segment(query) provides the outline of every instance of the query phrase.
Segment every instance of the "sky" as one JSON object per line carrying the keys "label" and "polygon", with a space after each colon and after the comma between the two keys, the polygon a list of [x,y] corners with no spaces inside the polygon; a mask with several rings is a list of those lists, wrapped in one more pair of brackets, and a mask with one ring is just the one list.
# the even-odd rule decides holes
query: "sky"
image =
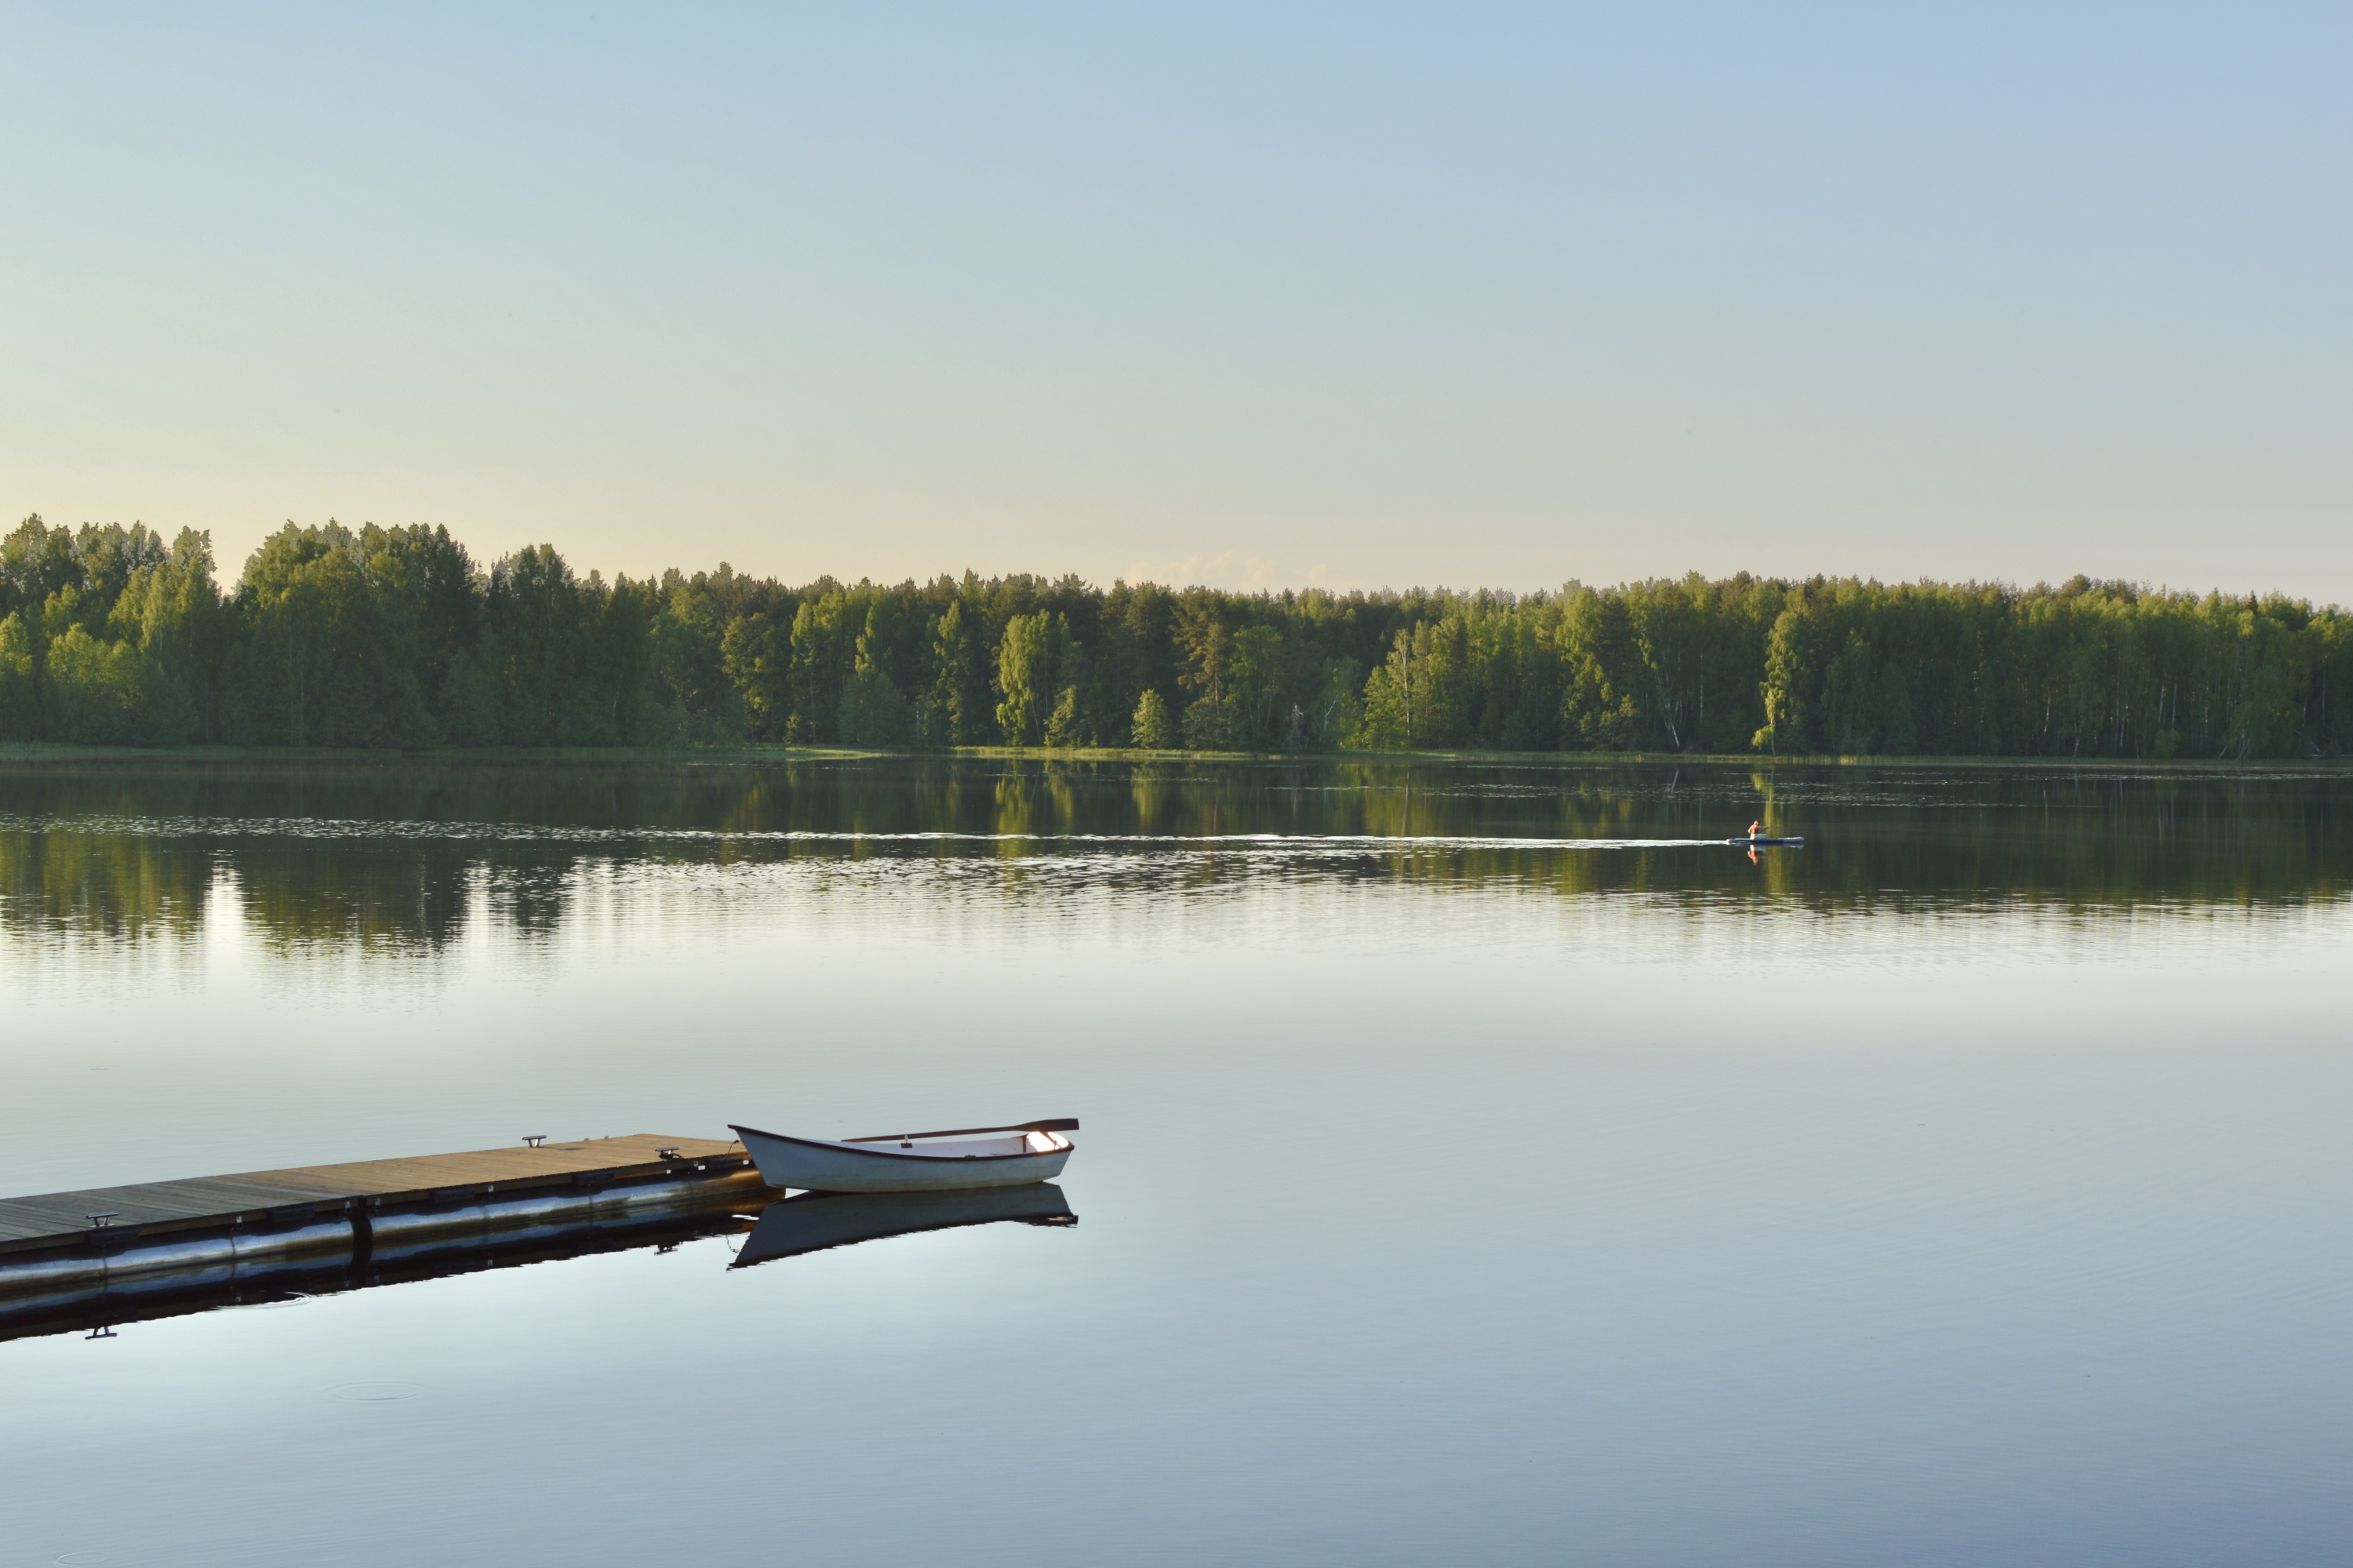
{"label": "sky", "polygon": [[2353,10],[2291,7],[712,6],[588,4],[565,8],[0,6],[0,515],[210,529],[225,580],[284,521],[445,524],[483,559],[545,540],[585,572],[715,566],[798,581],[1022,571],[1236,587],[1544,587],[1698,572],[2061,581],[2077,572],[2189,589],[2272,590],[2353,605]]}

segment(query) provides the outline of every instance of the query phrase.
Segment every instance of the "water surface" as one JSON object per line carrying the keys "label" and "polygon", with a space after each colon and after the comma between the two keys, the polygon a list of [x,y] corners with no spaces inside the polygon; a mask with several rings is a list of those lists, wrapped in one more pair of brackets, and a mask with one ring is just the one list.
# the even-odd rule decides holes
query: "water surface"
{"label": "water surface", "polygon": [[[1377,1563],[2273,1562],[2323,1553],[2353,1532],[2352,1152],[2345,978],[2353,934],[2353,775],[2271,772],[850,761],[779,765],[220,764],[0,769],[0,1192],[26,1192],[627,1131],[714,1136],[732,1119],[830,1135],[1068,1114],[1085,1121],[1062,1189],[1080,1223],[958,1227],[731,1266],[740,1234],[0,1345],[0,1540],[26,1562],[387,1563],[871,1557],[877,1551],[1012,1561]],[[1754,859],[1719,842],[1759,816],[1808,847]]]}

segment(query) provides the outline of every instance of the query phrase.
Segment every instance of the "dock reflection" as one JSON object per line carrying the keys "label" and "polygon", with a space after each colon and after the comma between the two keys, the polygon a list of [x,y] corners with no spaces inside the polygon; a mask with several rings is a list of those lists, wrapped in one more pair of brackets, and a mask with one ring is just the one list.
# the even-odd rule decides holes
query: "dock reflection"
{"label": "dock reflection", "polygon": [[1058,1185],[1043,1183],[1018,1188],[934,1194],[802,1194],[772,1202],[757,1213],[723,1212],[500,1240],[495,1237],[424,1249],[398,1257],[289,1259],[249,1269],[209,1266],[180,1271],[155,1268],[92,1287],[85,1270],[69,1284],[47,1256],[0,1266],[0,1341],[70,1334],[105,1337],[129,1324],[249,1306],[281,1305],[307,1298],[626,1251],[665,1250],[708,1236],[744,1236],[730,1269],[893,1236],[1007,1222],[1054,1226],[1075,1225],[1077,1218]]}

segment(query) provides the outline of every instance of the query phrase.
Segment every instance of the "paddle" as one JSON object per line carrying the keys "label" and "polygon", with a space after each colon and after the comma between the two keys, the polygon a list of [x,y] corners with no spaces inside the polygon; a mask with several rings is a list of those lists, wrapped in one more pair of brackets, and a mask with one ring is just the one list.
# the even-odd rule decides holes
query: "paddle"
{"label": "paddle", "polygon": [[1072,1131],[1080,1129],[1078,1118],[1050,1118],[1012,1126],[979,1128],[863,1137],[839,1140],[847,1143],[879,1141],[903,1141],[920,1139],[958,1136],[1004,1131]]}

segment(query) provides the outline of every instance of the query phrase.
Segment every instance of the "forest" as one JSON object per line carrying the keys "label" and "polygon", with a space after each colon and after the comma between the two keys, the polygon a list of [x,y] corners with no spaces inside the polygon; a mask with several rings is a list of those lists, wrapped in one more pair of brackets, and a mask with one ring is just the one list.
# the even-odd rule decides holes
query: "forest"
{"label": "forest", "polygon": [[893,749],[992,746],[1296,752],[1451,750],[2228,758],[2306,758],[2353,754],[2353,615],[2284,597],[2200,596],[2079,577],[2061,586],[1688,577],[1541,591],[1242,592],[1026,576],[788,586],[718,568],[645,579],[578,573],[549,545],[528,547],[482,567],[443,528],[286,524],[221,589],[207,534],[184,528],[170,544],[144,525],[48,526],[36,514],[0,541],[0,740],[161,747],[188,745],[394,748],[776,745]]}

